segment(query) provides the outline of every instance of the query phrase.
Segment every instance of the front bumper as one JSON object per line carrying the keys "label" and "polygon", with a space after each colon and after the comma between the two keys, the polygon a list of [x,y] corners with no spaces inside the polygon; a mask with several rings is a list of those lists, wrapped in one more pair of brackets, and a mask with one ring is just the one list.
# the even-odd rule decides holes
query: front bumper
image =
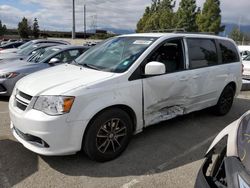
{"label": "front bumper", "polygon": [[195,185],[195,188],[210,188],[212,187],[211,184],[208,183],[212,180],[206,176],[207,171],[210,163],[211,161],[207,158],[206,158],[199,171],[197,177]]}
{"label": "front bumper", "polygon": [[[81,149],[82,139],[85,128],[85,125],[83,121],[68,122],[67,119],[68,115],[55,116],[51,116],[47,115],[42,112],[32,109],[28,109],[23,111],[18,108],[14,106],[14,96],[11,96],[9,104],[9,110],[11,121],[11,129],[14,137],[28,149],[36,153],[43,155],[66,155],[75,153]],[[45,142],[47,146],[40,142],[35,139],[30,140],[25,138],[20,135],[22,134],[27,135],[32,137],[40,139]]]}
{"label": "front bumper", "polygon": [[200,170],[199,170],[195,185],[195,188],[216,188],[225,187],[232,188],[230,187],[239,188],[249,188],[250,186],[250,175],[249,173],[244,167],[238,158],[234,157],[225,157],[223,161],[224,165],[225,174],[225,178],[226,186],[222,186],[219,182],[215,177],[207,176],[209,164],[211,162],[209,158],[206,158]]}

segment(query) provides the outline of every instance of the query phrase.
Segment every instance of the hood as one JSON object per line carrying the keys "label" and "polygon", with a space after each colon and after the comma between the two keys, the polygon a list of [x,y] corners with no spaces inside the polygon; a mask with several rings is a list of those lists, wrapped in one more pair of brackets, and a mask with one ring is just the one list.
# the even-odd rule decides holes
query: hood
{"label": "hood", "polygon": [[[2,60],[2,62],[0,64],[0,73],[13,72],[25,73],[29,73],[30,72],[29,70],[34,68],[38,68],[40,64],[38,63],[31,63],[24,60],[20,60],[18,59],[16,60]],[[46,65],[45,68],[47,67]],[[41,65],[40,67],[42,67]]]}
{"label": "hood", "polygon": [[9,53],[15,53],[19,50],[16,48],[12,48],[10,49],[5,49],[1,51],[0,50],[0,54]]}
{"label": "hood", "polygon": [[17,82],[16,87],[23,92],[28,94],[32,96],[43,95],[61,95],[66,93],[76,88],[93,84],[98,83],[107,79],[111,77],[116,73],[105,72],[99,71],[78,66],[69,64],[61,65],[43,70],[29,75],[23,78]]}
{"label": "hood", "polygon": [[23,56],[23,55],[16,53],[1,53],[0,56],[0,64],[2,60],[7,59],[16,59],[24,57]]}
{"label": "hood", "polygon": [[0,61],[1,62],[0,65],[0,72],[5,72],[4,70],[9,68],[14,67],[25,64],[26,61],[18,59],[11,60],[7,59]]}

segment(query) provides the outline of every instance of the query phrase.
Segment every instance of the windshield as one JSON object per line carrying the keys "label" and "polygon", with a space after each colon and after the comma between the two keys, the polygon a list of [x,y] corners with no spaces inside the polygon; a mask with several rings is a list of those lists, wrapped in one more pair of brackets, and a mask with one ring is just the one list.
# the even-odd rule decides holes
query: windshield
{"label": "windshield", "polygon": [[19,54],[24,55],[29,55],[29,53],[30,53],[38,47],[37,45],[30,45],[18,51]]}
{"label": "windshield", "polygon": [[248,55],[248,56],[243,59],[243,60],[248,61],[250,61],[250,55]]}
{"label": "windshield", "polygon": [[23,49],[32,44],[34,43],[31,41],[29,42],[27,42],[22,45],[17,48],[19,49]]}
{"label": "windshield", "polygon": [[76,59],[76,63],[91,68],[103,71],[113,72],[120,73],[126,71],[138,58],[142,53],[158,38],[146,37],[118,37],[116,38],[112,38],[96,46],[91,48],[83,54],[83,55]]}
{"label": "windshield", "polygon": [[61,50],[58,48],[52,48],[51,47],[47,48],[38,50],[35,54],[28,59],[28,62],[36,63],[40,62],[46,58],[52,55],[57,53],[57,52]]}

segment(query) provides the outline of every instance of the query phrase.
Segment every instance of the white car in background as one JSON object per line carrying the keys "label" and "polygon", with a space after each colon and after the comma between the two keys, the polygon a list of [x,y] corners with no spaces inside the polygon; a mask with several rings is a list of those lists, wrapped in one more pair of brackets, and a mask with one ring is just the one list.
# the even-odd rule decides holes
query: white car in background
{"label": "white car in background", "polygon": [[11,120],[11,130],[16,139],[29,149],[43,155],[64,155],[74,153],[83,149],[90,158],[97,161],[107,161],[118,157],[126,148],[132,135],[141,132],[144,128],[172,118],[209,107],[213,107],[215,114],[224,115],[228,113],[233,103],[234,98],[240,91],[242,83],[242,67],[240,55],[235,43],[230,39],[210,35],[179,33],[147,33],[126,35],[111,38],[91,48],[85,53],[76,59],[75,63],[56,66],[27,76],[20,80],[16,85],[9,102],[9,109]]}
{"label": "white car in background", "polygon": [[250,80],[250,55],[246,57],[245,57],[242,62],[243,66],[243,76],[242,74],[243,79]]}
{"label": "white car in background", "polygon": [[239,46],[238,46],[242,59],[243,59],[250,55],[250,46],[246,45],[241,45]]}

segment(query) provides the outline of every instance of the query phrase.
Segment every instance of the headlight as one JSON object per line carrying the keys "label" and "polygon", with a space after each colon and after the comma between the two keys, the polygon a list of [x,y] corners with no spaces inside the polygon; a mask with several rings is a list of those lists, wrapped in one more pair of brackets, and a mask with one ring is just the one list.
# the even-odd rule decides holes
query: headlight
{"label": "headlight", "polygon": [[65,96],[39,96],[35,103],[33,108],[37,110],[41,111],[49,115],[61,115],[70,112],[70,110],[73,104],[75,97]]}
{"label": "headlight", "polygon": [[19,73],[15,72],[10,72],[8,73],[0,73],[0,79],[8,79],[16,77]]}

